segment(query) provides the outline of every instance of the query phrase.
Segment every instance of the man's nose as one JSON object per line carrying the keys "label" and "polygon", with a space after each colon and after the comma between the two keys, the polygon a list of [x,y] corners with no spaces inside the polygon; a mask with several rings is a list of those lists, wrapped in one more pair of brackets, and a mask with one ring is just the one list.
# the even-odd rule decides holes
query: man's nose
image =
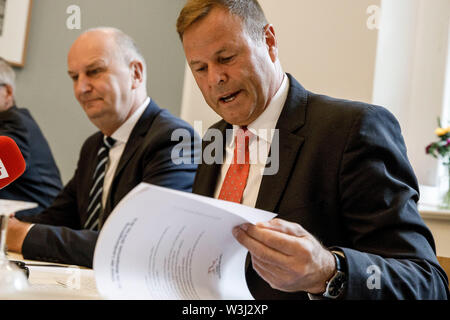
{"label": "man's nose", "polygon": [[208,79],[210,86],[214,86],[224,84],[227,80],[227,75],[223,67],[217,66],[210,66],[208,69]]}
{"label": "man's nose", "polygon": [[89,78],[87,76],[80,74],[78,77],[76,84],[76,93],[78,94],[82,94],[88,92],[92,90],[92,85]]}

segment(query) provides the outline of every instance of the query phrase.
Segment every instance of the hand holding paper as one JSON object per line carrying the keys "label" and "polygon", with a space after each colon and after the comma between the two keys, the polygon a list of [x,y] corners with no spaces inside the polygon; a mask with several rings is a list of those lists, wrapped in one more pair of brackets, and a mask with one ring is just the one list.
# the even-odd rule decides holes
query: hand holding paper
{"label": "hand holding paper", "polygon": [[325,291],[325,282],[330,279],[334,272],[334,259],[331,253],[323,247],[314,237],[298,224],[279,219],[252,225],[247,224],[233,229],[233,233],[238,241],[250,251],[253,267],[258,274],[275,289],[288,292],[304,291],[312,293],[319,293]]}

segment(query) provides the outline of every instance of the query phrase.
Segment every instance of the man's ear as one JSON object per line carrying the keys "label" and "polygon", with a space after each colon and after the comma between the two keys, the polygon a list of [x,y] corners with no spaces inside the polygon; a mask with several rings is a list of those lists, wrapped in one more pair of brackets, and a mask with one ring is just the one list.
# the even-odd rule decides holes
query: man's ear
{"label": "man's ear", "polygon": [[264,40],[266,45],[268,49],[269,54],[273,63],[274,62],[278,59],[278,47],[277,40],[276,38],[274,29],[272,24],[267,24],[264,28]]}
{"label": "man's ear", "polygon": [[130,68],[132,73],[132,89],[135,89],[139,87],[143,82],[144,81],[143,66],[142,62],[137,60],[133,60],[130,64]]}
{"label": "man's ear", "polygon": [[15,104],[14,99],[14,90],[12,86],[8,84],[7,83],[5,87],[6,89],[6,93],[7,105],[8,107],[12,107]]}

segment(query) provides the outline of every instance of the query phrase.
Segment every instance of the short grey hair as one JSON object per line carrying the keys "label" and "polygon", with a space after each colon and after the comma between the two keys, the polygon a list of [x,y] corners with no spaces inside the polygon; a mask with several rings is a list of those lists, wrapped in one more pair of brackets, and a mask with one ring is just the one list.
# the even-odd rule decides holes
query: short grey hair
{"label": "short grey hair", "polygon": [[111,27],[94,27],[96,28],[91,28],[85,31],[83,34],[97,31],[109,33],[113,35],[113,38],[124,58],[127,64],[134,60],[138,60],[142,62],[143,66],[143,70],[144,82],[147,78],[147,67],[146,62],[140,50],[133,39],[128,35],[121,30],[117,28]]}
{"label": "short grey hair", "polygon": [[16,75],[13,69],[6,60],[1,57],[0,58],[0,84],[6,84],[12,87],[13,89],[13,94],[15,91],[15,81]]}

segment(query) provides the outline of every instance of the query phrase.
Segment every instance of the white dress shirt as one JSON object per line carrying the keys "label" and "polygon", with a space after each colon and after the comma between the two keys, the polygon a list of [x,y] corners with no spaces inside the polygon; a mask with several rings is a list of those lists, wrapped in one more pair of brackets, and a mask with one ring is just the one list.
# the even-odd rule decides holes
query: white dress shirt
{"label": "white dress shirt", "polygon": [[147,97],[144,103],[110,136],[116,141],[113,147],[109,150],[109,157],[108,162],[106,167],[106,171],[104,180],[102,198],[102,204],[104,208],[105,206],[107,197],[117,168],[121,157],[125,147],[130,135],[136,124],[145,110],[147,106],[150,102],[150,97]]}
{"label": "white dress shirt", "polygon": [[[252,207],[255,207],[263,175],[271,145],[274,131],[288,94],[289,88],[289,79],[285,74],[282,83],[280,87],[265,110],[257,119],[247,126],[248,130],[253,134],[250,139],[249,144],[249,150],[250,166],[248,180],[243,195],[242,204]],[[224,161],[221,170],[214,197],[218,198],[225,177],[234,155],[234,151],[236,131],[241,128],[233,124],[233,138],[226,142]]]}

